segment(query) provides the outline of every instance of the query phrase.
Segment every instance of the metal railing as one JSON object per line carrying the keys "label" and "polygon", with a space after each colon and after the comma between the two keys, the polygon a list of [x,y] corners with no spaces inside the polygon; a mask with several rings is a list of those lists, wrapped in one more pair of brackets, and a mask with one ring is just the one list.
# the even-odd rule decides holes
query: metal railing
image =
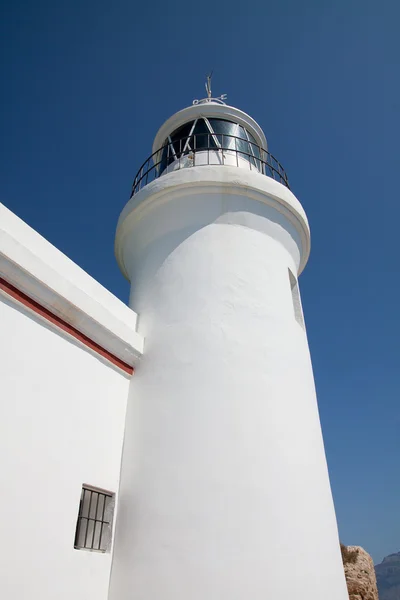
{"label": "metal railing", "polygon": [[208,165],[224,165],[248,168],[278,181],[290,189],[287,175],[282,166],[273,155],[253,142],[234,135],[213,133],[197,133],[180,139],[167,142],[147,159],[140,168],[133,182],[131,197],[149,183],[166,173],[189,167]]}

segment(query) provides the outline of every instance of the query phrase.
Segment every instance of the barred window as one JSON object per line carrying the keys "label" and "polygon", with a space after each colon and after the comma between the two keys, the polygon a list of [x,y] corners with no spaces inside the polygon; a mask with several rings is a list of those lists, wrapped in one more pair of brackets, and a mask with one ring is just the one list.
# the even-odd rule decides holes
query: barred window
{"label": "barred window", "polygon": [[76,530],[74,548],[105,552],[109,550],[111,541],[112,521],[114,509],[114,494],[109,492],[86,485],[83,485],[81,495]]}

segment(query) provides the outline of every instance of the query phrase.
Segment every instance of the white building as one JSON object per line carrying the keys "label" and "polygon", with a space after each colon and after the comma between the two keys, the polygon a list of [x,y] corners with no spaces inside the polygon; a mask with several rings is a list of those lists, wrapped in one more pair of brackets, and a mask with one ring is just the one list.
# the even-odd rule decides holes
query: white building
{"label": "white building", "polygon": [[118,221],[115,250],[119,266],[132,285],[129,308],[6,208],[0,204],[0,336],[2,493],[1,498],[1,581],[3,597],[9,600],[269,600],[346,600],[347,594],[297,279],[309,258],[310,238],[306,212],[290,190],[283,167],[268,153],[264,133],[251,116],[210,97],[177,113],[162,126],[155,138],[152,156],[137,174],[132,195]]}

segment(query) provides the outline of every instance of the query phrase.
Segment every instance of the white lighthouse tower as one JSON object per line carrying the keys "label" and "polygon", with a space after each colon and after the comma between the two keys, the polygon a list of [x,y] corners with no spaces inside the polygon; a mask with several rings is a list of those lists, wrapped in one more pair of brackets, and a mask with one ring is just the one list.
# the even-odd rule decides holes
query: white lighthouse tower
{"label": "white lighthouse tower", "polygon": [[304,209],[290,189],[284,170],[268,151],[266,137],[258,124],[247,114],[212,97],[209,89],[208,97],[168,118],[155,137],[152,155],[135,178],[132,196],[120,216],[116,237],[116,253],[120,268],[131,283],[130,305],[139,315],[139,333],[145,337],[144,355],[130,385],[110,593],[110,600],[347,600],[335,515],[317,406],[313,376],[297,281],[309,257],[310,233]]}

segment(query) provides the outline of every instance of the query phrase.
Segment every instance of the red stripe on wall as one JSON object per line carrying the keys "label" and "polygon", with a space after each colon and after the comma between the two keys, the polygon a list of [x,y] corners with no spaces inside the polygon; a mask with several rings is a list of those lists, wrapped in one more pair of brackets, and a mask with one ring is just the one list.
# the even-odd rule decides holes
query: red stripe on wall
{"label": "red stripe on wall", "polygon": [[0,288],[9,295],[25,306],[51,323],[69,334],[89,348],[105,358],[125,372],[132,375],[134,371],[133,367],[123,361],[95,342],[68,323],[41,305],[4,279],[0,277]]}

